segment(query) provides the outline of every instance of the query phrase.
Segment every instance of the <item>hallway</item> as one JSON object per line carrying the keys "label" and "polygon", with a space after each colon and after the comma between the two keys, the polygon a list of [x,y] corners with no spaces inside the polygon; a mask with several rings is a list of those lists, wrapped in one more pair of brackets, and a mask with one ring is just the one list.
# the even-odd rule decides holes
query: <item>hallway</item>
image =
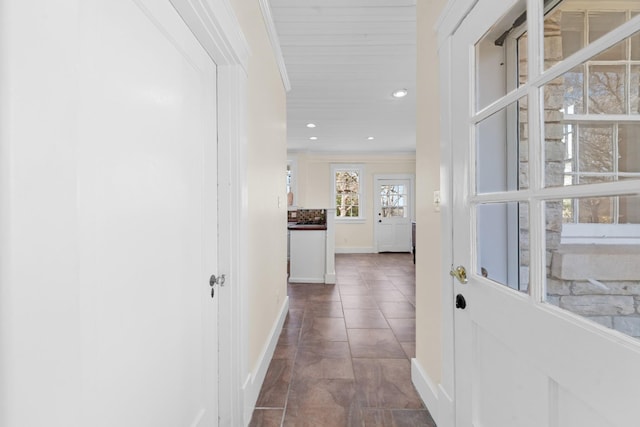
{"label": "hallway", "polygon": [[410,358],[415,357],[415,267],[410,253],[385,253],[381,254],[336,254],[337,285],[289,284],[289,313],[264,382],[250,425],[255,427],[288,426],[364,426],[425,427],[436,426],[411,383]]}

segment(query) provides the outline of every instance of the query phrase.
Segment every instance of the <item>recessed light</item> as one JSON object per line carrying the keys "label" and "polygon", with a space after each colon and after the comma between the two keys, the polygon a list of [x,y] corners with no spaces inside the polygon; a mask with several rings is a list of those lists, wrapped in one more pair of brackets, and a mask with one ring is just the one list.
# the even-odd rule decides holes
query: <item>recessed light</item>
{"label": "recessed light", "polygon": [[405,97],[408,93],[408,90],[406,89],[398,89],[392,93],[392,96],[395,98],[401,98]]}
{"label": "recessed light", "polygon": [[375,138],[372,136],[370,136],[366,139],[370,140],[374,140]]}
{"label": "recessed light", "polygon": [[318,139],[318,137],[314,136],[313,136],[308,139],[313,140],[314,140],[314,141]]}
{"label": "recessed light", "polygon": [[313,123],[307,123],[306,126],[308,128],[314,128],[317,126]]}

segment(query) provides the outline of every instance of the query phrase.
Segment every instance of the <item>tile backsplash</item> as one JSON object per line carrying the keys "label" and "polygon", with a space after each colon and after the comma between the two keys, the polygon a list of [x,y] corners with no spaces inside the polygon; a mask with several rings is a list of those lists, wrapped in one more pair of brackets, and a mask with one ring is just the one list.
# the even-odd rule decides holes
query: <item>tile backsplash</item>
{"label": "tile backsplash", "polygon": [[326,224],[326,209],[300,209],[288,211],[288,222],[296,222],[299,224]]}

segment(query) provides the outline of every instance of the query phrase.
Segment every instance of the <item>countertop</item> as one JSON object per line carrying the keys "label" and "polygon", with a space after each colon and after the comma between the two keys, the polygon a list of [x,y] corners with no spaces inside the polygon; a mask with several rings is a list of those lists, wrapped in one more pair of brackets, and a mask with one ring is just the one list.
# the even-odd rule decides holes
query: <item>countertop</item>
{"label": "countertop", "polygon": [[325,230],[327,229],[326,224],[302,224],[290,222],[289,224],[288,222],[288,229],[291,230]]}

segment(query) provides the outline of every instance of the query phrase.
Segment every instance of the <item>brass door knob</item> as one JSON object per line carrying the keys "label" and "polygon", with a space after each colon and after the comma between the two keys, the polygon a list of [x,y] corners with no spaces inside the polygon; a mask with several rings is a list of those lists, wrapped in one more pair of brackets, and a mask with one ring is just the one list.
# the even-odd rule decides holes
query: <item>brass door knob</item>
{"label": "brass door knob", "polygon": [[450,272],[450,275],[456,278],[457,278],[460,283],[465,284],[467,283],[467,279],[466,270],[463,266],[460,265],[454,269],[453,266]]}

